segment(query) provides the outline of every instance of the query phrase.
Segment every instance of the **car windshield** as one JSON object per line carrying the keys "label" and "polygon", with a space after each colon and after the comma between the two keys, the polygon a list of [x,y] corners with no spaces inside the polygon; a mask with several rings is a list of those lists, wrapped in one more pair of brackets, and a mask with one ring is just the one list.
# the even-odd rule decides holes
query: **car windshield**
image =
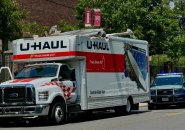
{"label": "car windshield", "polygon": [[35,65],[33,66],[28,66],[24,68],[17,74],[16,73],[15,79],[25,78],[29,78],[44,77],[52,77],[56,76],[58,67],[58,65]]}
{"label": "car windshield", "polygon": [[183,78],[181,77],[159,77],[155,79],[151,87],[165,85],[182,85],[183,83]]}

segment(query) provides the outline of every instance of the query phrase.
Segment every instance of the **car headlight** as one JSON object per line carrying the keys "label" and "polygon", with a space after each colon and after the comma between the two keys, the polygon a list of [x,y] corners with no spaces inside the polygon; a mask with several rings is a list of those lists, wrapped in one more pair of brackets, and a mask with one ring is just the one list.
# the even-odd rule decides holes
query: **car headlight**
{"label": "car headlight", "polygon": [[185,90],[182,88],[175,88],[174,91],[175,94],[184,94],[185,92]]}
{"label": "car headlight", "polygon": [[38,93],[38,97],[39,101],[47,101],[49,97],[49,92],[47,91],[43,91]]}
{"label": "car headlight", "polygon": [[150,95],[152,96],[156,96],[156,90],[150,90]]}

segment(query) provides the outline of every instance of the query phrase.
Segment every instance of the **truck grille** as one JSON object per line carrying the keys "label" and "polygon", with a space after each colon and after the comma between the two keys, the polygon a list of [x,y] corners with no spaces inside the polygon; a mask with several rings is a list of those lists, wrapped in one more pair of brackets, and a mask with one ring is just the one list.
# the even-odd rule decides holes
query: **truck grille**
{"label": "truck grille", "polygon": [[157,94],[158,96],[167,95],[173,95],[173,89],[163,89],[161,90],[157,90]]}
{"label": "truck grille", "polygon": [[33,87],[19,86],[7,86],[9,87],[5,86],[7,87],[0,88],[0,105],[17,105],[21,104],[19,105],[33,104],[35,101],[35,91]]}

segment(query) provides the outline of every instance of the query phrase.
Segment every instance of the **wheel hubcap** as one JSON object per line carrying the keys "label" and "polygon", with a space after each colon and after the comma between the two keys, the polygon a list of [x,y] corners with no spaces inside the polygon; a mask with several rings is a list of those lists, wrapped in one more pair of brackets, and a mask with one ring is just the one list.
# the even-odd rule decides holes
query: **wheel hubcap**
{"label": "wheel hubcap", "polygon": [[61,107],[59,106],[57,106],[56,109],[55,114],[55,118],[57,122],[60,122],[62,120],[63,116],[63,111]]}
{"label": "wheel hubcap", "polygon": [[127,112],[130,112],[131,106],[130,102],[131,101],[127,100],[127,104],[126,108]]}

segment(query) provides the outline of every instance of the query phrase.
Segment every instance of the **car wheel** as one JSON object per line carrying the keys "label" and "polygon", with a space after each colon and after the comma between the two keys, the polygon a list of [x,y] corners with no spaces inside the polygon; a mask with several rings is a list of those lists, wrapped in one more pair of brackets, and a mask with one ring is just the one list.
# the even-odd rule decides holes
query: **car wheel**
{"label": "car wheel", "polygon": [[66,117],[65,105],[63,103],[57,102],[54,104],[53,104],[49,115],[49,119],[50,123],[51,123],[55,125],[61,124],[65,123]]}

